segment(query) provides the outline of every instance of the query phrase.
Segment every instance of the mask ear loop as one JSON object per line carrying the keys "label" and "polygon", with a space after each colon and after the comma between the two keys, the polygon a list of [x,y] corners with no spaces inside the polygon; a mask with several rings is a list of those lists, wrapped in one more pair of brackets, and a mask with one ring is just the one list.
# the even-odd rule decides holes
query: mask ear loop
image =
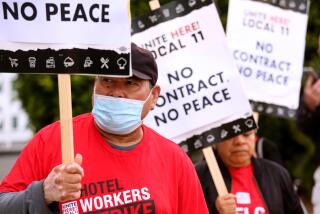
{"label": "mask ear loop", "polygon": [[[148,103],[148,101],[151,96],[152,92],[154,88],[155,87],[152,87],[148,96],[144,101],[144,105],[147,101]],[[147,115],[145,115],[145,117],[141,119],[142,124]],[[141,115],[142,117],[142,112],[143,110],[142,108]],[[149,110],[151,111],[154,107]]]}
{"label": "mask ear loop", "polygon": [[153,86],[150,91],[148,96],[147,97],[144,101],[144,103],[146,103],[150,97],[154,88]]}

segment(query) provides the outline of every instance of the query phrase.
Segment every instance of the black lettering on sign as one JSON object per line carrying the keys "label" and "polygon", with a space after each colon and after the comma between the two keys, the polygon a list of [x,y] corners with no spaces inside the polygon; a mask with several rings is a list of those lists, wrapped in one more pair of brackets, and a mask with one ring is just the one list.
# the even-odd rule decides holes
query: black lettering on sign
{"label": "black lettering on sign", "polygon": [[[196,94],[198,92],[209,89],[209,87],[214,87],[218,85],[222,84],[226,81],[225,80],[223,76],[224,71],[220,71],[220,72],[210,75],[206,81],[202,80],[199,80],[198,83],[188,83],[166,92],[162,93],[158,98],[156,105],[158,107],[162,107],[166,105],[166,104],[170,104],[182,98]],[[184,67],[180,72],[176,71],[172,73],[167,74],[168,80],[171,83],[175,82],[174,81],[178,82],[184,79],[186,79],[190,78],[193,74],[193,70],[189,67]]]}
{"label": "black lettering on sign", "polygon": [[256,29],[261,30],[272,32],[275,32],[274,28],[275,28],[273,23],[271,23],[261,20],[256,20],[252,18],[244,18],[243,21],[243,26]]}
{"label": "black lettering on sign", "polygon": [[58,9],[57,5],[56,5],[52,3],[47,3],[46,6],[46,20],[49,21],[51,20],[50,16],[55,15],[58,13]]}
{"label": "black lettering on sign", "polygon": [[210,97],[204,96],[201,98],[195,99],[190,102],[184,103],[183,106],[184,111],[185,115],[190,115],[188,114],[193,113],[201,110],[206,108],[208,106],[213,106],[214,103],[218,104],[227,101],[231,99],[231,98],[230,94],[227,88],[221,89],[223,90],[213,92],[212,96]]}
{"label": "black lettering on sign", "polygon": [[69,21],[71,20],[69,16],[68,18],[67,15],[70,15],[70,11],[68,9],[70,6],[70,4],[64,3],[66,4],[61,4],[61,21]]}
{"label": "black lettering on sign", "polygon": [[[142,47],[146,49],[155,48],[158,46],[162,45],[164,43],[168,42],[168,38],[167,40],[166,34],[163,34],[160,36],[155,37],[155,38],[143,43],[141,46]],[[164,48],[164,46],[161,47]],[[159,51],[160,53],[160,50]]]}
{"label": "black lettering on sign", "polygon": [[81,4],[78,4],[75,11],[75,16],[73,17],[73,21],[78,21],[76,20],[80,18],[82,19],[86,22],[89,20],[87,19],[85,11]]}
{"label": "black lettering on sign", "polygon": [[84,7],[83,4],[78,3],[73,11],[71,8],[71,5],[68,3],[63,3],[59,5],[57,5],[53,3],[46,3],[46,20],[49,21],[55,16],[60,15],[60,20],[64,22],[68,22],[72,21],[75,22],[81,20],[85,22],[91,21],[94,22],[110,22],[109,15],[109,8],[110,8],[109,4],[103,4],[101,5],[97,4],[93,4],[88,8]]}
{"label": "black lettering on sign", "polygon": [[[31,3],[29,2],[25,2],[27,3],[23,3],[21,7],[21,13],[23,18],[28,21],[31,21],[35,19],[37,15],[37,10],[35,6]],[[28,15],[28,11],[32,13]],[[30,10],[31,8],[31,12]]]}
{"label": "black lettering on sign", "polygon": [[256,75],[256,79],[264,82],[273,83],[279,85],[287,85],[289,77],[286,75],[274,73],[261,70],[257,70]]}
{"label": "black lettering on sign", "polygon": [[[210,76],[208,81],[211,86],[215,86],[219,84],[219,83],[223,83],[224,81],[223,82],[223,78],[222,76],[223,72],[222,71],[220,72]],[[219,77],[219,81],[217,83],[217,80],[213,78],[218,77]]]}
{"label": "black lettering on sign", "polygon": [[18,10],[18,6],[16,2],[13,3],[13,7],[15,8],[10,7],[6,2],[2,2],[3,12],[4,19],[8,19],[8,12],[10,13],[12,17],[16,20],[18,20],[19,14]]}
{"label": "black lettering on sign", "polygon": [[259,50],[264,51],[268,53],[271,53],[273,51],[273,47],[271,43],[266,43],[258,41],[256,43],[256,50]]}
{"label": "black lettering on sign", "polygon": [[[234,50],[233,55],[234,59],[238,61],[244,62],[261,66],[268,68],[276,69],[281,71],[285,71],[289,72],[290,70],[291,62],[275,59],[270,58],[267,56],[262,55],[258,55],[239,50]],[[263,47],[263,50],[267,52],[272,50],[273,47],[269,45]],[[262,47],[263,46],[259,45],[260,46],[255,48],[260,48],[262,51]]]}
{"label": "black lettering on sign", "polygon": [[153,55],[154,58],[157,59],[159,55],[160,56],[165,56],[172,53],[180,50],[181,49],[185,48],[186,46],[182,41],[181,39],[177,39],[176,41],[171,41],[173,42],[167,43],[165,44],[155,48],[154,50],[148,49]]}
{"label": "black lettering on sign", "polygon": [[161,113],[160,117],[159,115],[155,115],[154,118],[157,125],[158,126],[160,126],[160,122],[164,123],[165,124],[169,121],[176,121],[174,120],[178,119],[179,115],[178,111],[175,109],[171,109],[166,113]]}
{"label": "black lettering on sign", "polygon": [[99,5],[97,4],[93,4],[95,5],[92,5],[89,11],[89,13],[90,17],[93,22],[99,22],[99,18],[94,17],[93,13],[94,14],[93,10],[94,12],[95,9],[99,9]]}
{"label": "black lettering on sign", "polygon": [[253,72],[251,68],[250,67],[246,67],[240,66],[239,71],[241,72],[239,73],[246,77],[251,77]]}
{"label": "black lettering on sign", "polygon": [[[23,19],[27,21],[31,21],[35,19],[37,16],[37,10],[35,6],[31,3],[30,2],[26,2],[22,4],[20,8],[20,12]],[[19,20],[19,6],[17,2],[13,2],[13,5],[10,5],[5,2],[2,2],[3,18],[7,20],[8,18],[9,20],[9,15],[15,20]]]}
{"label": "black lettering on sign", "polygon": [[109,22],[110,21],[108,17],[109,13],[107,9],[109,9],[109,5],[102,5],[102,11],[101,18],[101,22]]}
{"label": "black lettering on sign", "polygon": [[[181,76],[185,79],[186,79],[192,76],[193,72],[193,70],[189,67],[184,67],[180,72]],[[172,84],[172,79],[174,79],[176,81],[180,81],[180,76],[177,70],[173,72],[175,73],[173,74],[169,73],[167,74],[168,78],[170,84]]]}

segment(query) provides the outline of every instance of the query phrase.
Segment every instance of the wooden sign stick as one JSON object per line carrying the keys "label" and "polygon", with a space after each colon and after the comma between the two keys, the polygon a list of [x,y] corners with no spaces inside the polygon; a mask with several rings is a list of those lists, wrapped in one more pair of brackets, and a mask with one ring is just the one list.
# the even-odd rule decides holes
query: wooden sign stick
{"label": "wooden sign stick", "polygon": [[69,163],[74,161],[74,156],[73,135],[72,112],[71,88],[70,74],[58,74],[59,99],[60,118],[61,136],[62,163]]}
{"label": "wooden sign stick", "polygon": [[220,196],[228,194],[228,190],[227,189],[223,178],[221,172],[217,163],[217,161],[213,152],[212,147],[207,147],[203,149],[202,150],[202,151],[206,160],[209,170],[214,182],[216,188],[219,195]]}
{"label": "wooden sign stick", "polygon": [[[209,169],[215,185],[218,193],[219,195],[223,195],[228,194],[228,190],[227,189],[221,173],[215,157],[211,147],[207,147],[207,148],[202,149],[202,151],[204,155]],[[155,10],[159,8],[160,8],[160,4],[158,0],[150,0],[149,3],[151,10]]]}

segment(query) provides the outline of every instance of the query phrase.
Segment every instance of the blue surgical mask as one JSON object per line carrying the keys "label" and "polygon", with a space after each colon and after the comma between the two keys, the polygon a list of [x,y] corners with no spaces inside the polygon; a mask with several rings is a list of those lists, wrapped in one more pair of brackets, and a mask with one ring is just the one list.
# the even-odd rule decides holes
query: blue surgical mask
{"label": "blue surgical mask", "polygon": [[[128,134],[132,132],[142,124],[141,116],[144,104],[145,101],[137,100],[122,98],[117,98],[109,96],[105,96],[96,94],[94,94],[94,104],[92,112],[95,121],[98,126],[104,131],[112,134],[123,135]],[[148,97],[146,100],[150,97],[150,93]]]}

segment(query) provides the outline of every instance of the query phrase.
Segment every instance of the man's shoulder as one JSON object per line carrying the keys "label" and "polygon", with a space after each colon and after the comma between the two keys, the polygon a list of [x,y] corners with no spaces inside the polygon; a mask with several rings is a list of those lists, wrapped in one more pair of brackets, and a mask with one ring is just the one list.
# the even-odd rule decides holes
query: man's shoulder
{"label": "man's shoulder", "polygon": [[73,126],[78,126],[76,125],[80,126],[86,124],[90,124],[92,123],[94,119],[93,120],[93,115],[90,113],[85,113],[74,117],[73,120]]}

